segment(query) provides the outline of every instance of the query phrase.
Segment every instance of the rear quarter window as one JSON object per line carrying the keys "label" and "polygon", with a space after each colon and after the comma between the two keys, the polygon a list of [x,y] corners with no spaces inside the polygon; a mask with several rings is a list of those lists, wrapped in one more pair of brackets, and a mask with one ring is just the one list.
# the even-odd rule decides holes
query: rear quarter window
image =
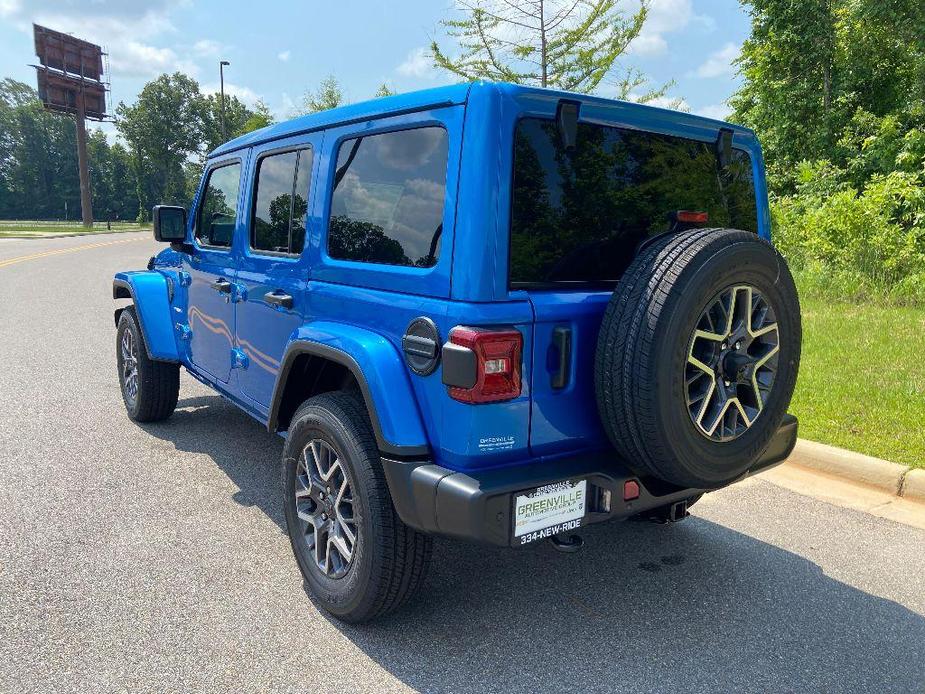
{"label": "rear quarter window", "polygon": [[414,266],[425,268],[434,266],[439,256],[445,193],[448,151],[447,132],[441,127],[423,127],[347,139],[339,145],[328,229],[328,253],[332,258],[380,264]]}
{"label": "rear quarter window", "polygon": [[708,212],[710,226],[739,228],[757,233],[757,212],[750,157],[745,151],[733,150],[732,162],[720,168],[713,144],[678,137],[580,122],[576,147],[566,152],[553,120],[530,118],[519,121],[515,135],[511,221],[510,282],[512,286],[607,284],[617,281],[628,266],[639,243],[649,237],[673,229],[672,213],[681,210]]}

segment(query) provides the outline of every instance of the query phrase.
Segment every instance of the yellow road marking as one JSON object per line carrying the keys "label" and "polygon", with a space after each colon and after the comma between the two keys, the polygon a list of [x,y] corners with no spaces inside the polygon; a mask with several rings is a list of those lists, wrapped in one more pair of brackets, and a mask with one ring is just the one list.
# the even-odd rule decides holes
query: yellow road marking
{"label": "yellow road marking", "polygon": [[70,253],[95,248],[144,240],[148,237],[138,238],[123,239],[58,249],[37,253],[0,260],[0,268],[2,268],[18,263],[41,258],[54,255]]}

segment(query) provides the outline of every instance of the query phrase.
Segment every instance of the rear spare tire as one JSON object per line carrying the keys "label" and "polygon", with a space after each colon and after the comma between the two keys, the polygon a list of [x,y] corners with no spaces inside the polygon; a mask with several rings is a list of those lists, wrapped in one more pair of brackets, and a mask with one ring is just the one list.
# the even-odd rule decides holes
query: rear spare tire
{"label": "rear spare tire", "polygon": [[697,229],[657,238],[641,250],[619,282],[603,318],[595,359],[595,387],[602,424],[615,448],[640,475],[652,475],[678,485],[708,489],[732,482],[756,462],[781,424],[792,395],[798,371],[801,342],[800,308],[793,279],[781,255],[768,243],[752,233],[728,229]]}

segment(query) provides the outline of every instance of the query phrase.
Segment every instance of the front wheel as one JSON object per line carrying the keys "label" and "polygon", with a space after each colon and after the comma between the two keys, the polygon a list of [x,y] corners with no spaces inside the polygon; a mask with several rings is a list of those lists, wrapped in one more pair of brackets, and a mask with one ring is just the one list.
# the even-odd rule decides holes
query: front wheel
{"label": "front wheel", "polygon": [[284,450],[284,508],[293,552],[311,593],[329,613],[346,622],[364,622],[391,612],[407,601],[423,583],[431,552],[432,539],[404,525],[395,512],[381,466],[377,446],[363,401],[353,392],[336,392],[319,395],[305,401],[292,418]]}
{"label": "front wheel", "polygon": [[166,419],[172,414],[177,404],[179,392],[179,364],[156,361],[149,358],[134,307],[129,306],[121,313],[118,324],[116,342],[117,365],[122,396],[129,417],[136,422],[151,422]]}

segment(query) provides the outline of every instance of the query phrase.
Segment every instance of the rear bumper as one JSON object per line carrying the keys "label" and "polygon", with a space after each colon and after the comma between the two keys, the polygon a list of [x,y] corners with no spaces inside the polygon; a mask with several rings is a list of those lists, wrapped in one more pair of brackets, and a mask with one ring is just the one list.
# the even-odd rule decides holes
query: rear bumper
{"label": "rear bumper", "polygon": [[[421,531],[502,546],[515,545],[512,517],[515,499],[518,493],[562,481],[588,480],[587,507],[581,526],[613,519],[623,519],[698,496],[709,490],[677,487],[651,478],[640,478],[623,463],[604,452],[554,460],[516,467],[465,473],[457,472],[423,461],[410,462],[382,459],[384,470],[397,513],[406,524]],[[777,465],[788,457],[796,442],[798,425],[795,417],[788,415],[761,458],[740,479]],[[639,498],[627,502],[623,500],[624,482],[635,479],[639,486]],[[609,508],[602,502],[609,491]]]}

